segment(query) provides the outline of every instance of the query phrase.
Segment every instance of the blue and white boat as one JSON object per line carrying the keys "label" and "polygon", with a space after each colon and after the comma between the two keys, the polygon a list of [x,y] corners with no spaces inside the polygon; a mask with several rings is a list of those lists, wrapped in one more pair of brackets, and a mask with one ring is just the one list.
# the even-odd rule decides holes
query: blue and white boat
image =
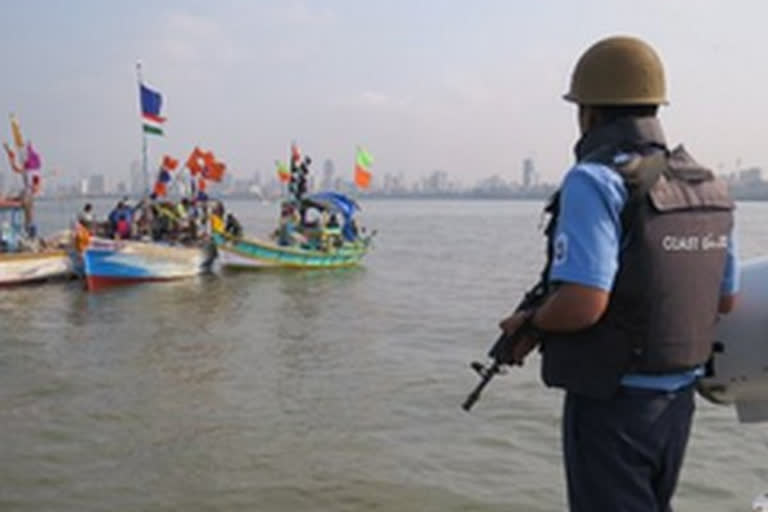
{"label": "blue and white boat", "polygon": [[209,271],[215,257],[215,246],[210,243],[189,246],[152,242],[125,240],[113,240],[93,237],[83,252],[84,271],[87,289],[93,291],[116,286],[146,282],[175,280],[195,276]]}

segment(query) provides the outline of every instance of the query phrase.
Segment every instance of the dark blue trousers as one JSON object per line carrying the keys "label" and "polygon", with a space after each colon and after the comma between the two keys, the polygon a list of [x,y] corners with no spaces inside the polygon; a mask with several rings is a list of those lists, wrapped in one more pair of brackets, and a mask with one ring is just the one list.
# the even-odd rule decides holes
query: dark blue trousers
{"label": "dark blue trousers", "polygon": [[694,394],[692,386],[678,391],[671,392],[622,387],[617,396],[609,400],[598,400],[571,393],[566,394],[563,418],[563,445],[568,492],[569,510],[573,512],[671,512],[670,502],[674,493],[688,440],[694,408]]}

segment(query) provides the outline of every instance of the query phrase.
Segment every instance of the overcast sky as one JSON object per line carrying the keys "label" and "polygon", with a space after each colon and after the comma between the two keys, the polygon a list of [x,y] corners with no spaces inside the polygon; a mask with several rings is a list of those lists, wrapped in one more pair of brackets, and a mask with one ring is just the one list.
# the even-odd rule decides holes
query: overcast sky
{"label": "overcast sky", "polygon": [[[571,148],[577,137],[574,107],[561,99],[576,59],[593,41],[611,34],[631,34],[647,39],[665,61],[671,104],[661,112],[670,143],[684,142],[698,159],[716,169],[731,170],[740,158],[742,165],[768,165],[765,124],[768,117],[768,1],[518,1],[386,0],[177,1],[2,1],[0,52],[4,69],[0,83],[0,112],[17,112],[26,136],[32,139],[48,167],[70,177],[102,172],[116,179],[127,179],[129,162],[140,157],[141,142],[135,62],[142,60],[146,81],[163,94],[167,137],[150,139],[153,165],[166,152],[183,159],[195,143],[214,151],[237,177],[248,177],[257,169],[271,173],[274,159],[286,159],[292,138],[319,163],[327,157],[351,177],[354,146],[362,143],[375,157],[374,176],[403,171],[410,179],[441,168],[465,184],[496,172],[506,178],[519,177],[521,159],[532,155],[543,178],[556,181],[572,160]],[[7,122],[0,133],[9,141]]]}

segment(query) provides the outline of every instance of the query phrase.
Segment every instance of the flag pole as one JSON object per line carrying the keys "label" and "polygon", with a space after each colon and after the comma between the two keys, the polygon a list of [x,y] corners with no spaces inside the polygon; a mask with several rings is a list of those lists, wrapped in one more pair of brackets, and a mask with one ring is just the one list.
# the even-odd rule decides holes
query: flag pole
{"label": "flag pole", "polygon": [[21,169],[23,190],[25,195],[30,193],[29,180],[25,166],[26,160],[26,153],[23,138],[21,133],[20,124],[14,112],[9,114],[9,118],[13,129],[18,129],[19,137],[17,138],[14,132],[14,143],[17,149],[18,161]]}
{"label": "flag pole", "polygon": [[[140,123],[142,135],[142,167],[144,182],[144,196],[149,197],[149,180],[147,148],[147,138],[143,123]],[[140,111],[142,110],[141,99],[141,86],[143,85],[142,70],[142,66],[141,61],[137,61],[136,65],[137,79],[139,90]],[[144,113],[141,111],[140,115]]]}
{"label": "flag pole", "polygon": [[360,189],[356,179],[357,169],[357,162],[358,156],[360,149],[360,144],[355,145],[355,149],[353,161],[353,177],[352,182],[353,186],[352,186],[350,195],[353,200],[356,201],[358,200],[358,196]]}

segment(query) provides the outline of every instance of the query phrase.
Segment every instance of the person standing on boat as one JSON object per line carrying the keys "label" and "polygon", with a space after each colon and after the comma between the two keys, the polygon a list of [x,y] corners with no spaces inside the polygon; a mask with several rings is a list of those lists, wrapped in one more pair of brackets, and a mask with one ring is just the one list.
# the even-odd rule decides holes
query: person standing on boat
{"label": "person standing on boat", "polygon": [[78,222],[84,226],[88,231],[92,230],[94,219],[91,203],[86,203],[82,211],[78,216]]}
{"label": "person standing on boat", "polygon": [[114,236],[117,228],[117,223],[119,219],[120,213],[124,210],[125,204],[121,199],[116,205],[109,214],[108,217],[109,230],[108,235],[110,238]]}
{"label": "person standing on boat", "polygon": [[540,342],[544,383],[565,390],[562,433],[568,499],[571,511],[669,511],[687,445],[694,409],[694,385],[711,353],[717,316],[731,311],[739,284],[733,230],[733,205],[724,182],[693,160],[682,147],[669,149],[656,114],[659,105],[667,104],[663,66],[657,54],[647,43],[632,37],[611,37],[593,44],[578,61],[565,99],[578,105],[578,122],[582,135],[575,148],[577,163],[566,174],[560,189],[552,232],[548,232],[549,292],[539,307],[516,313],[499,323],[506,333],[519,333],[511,358],[518,363]]}
{"label": "person standing on boat", "polygon": [[236,217],[231,213],[226,214],[226,221],[225,232],[229,235],[235,238],[239,238],[242,237],[242,227],[240,223]]}

